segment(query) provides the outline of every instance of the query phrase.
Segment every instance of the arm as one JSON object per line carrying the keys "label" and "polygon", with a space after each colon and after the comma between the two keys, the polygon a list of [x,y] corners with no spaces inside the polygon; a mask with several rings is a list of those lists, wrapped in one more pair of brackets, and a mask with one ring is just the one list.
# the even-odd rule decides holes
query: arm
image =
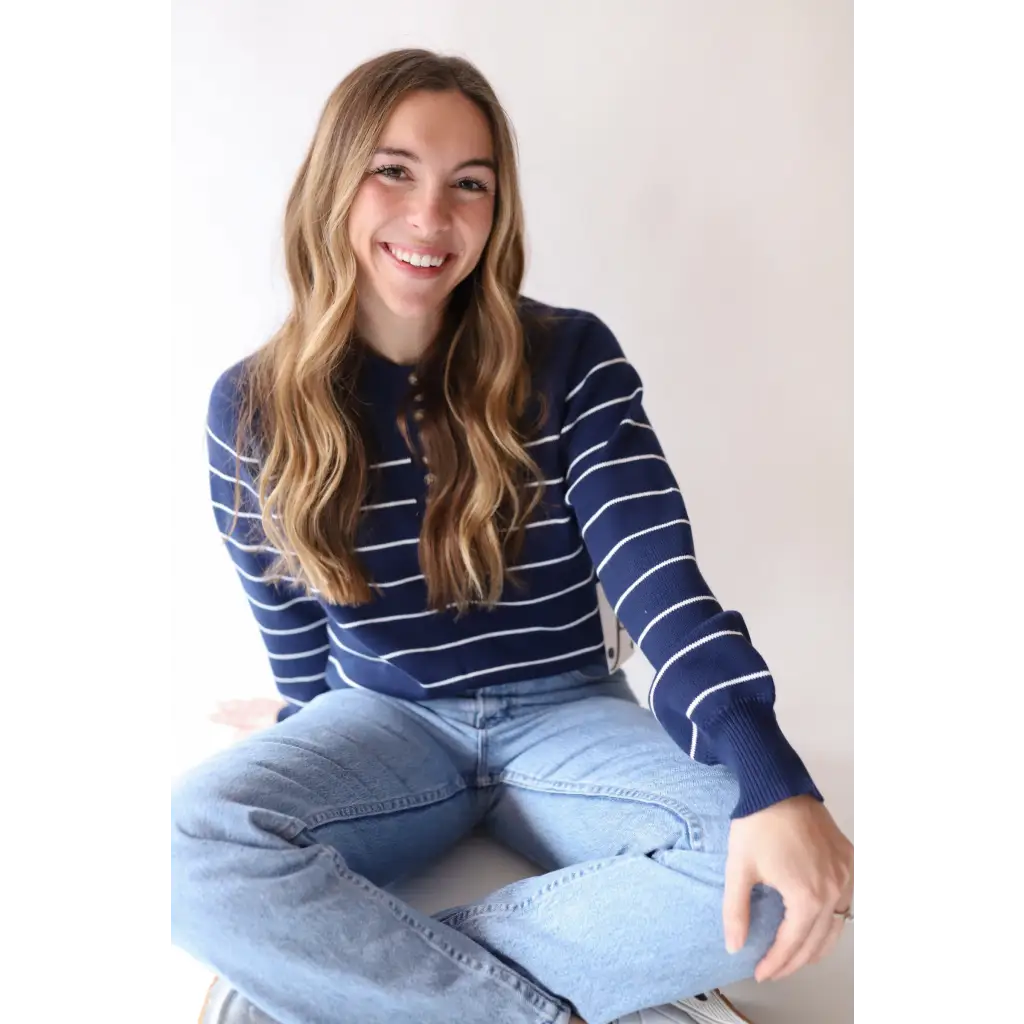
{"label": "arm", "polygon": [[[327,617],[319,602],[286,582],[266,583],[261,578],[273,559],[273,550],[269,548],[262,528],[256,482],[257,468],[253,459],[235,457],[237,366],[220,377],[211,394],[207,422],[210,491],[216,523],[256,620],[266,648],[277,689],[287,703],[278,718],[285,718],[328,688],[325,679],[328,654]],[[233,518],[236,471],[240,474],[241,505],[233,532],[229,532]]]}
{"label": "arm", "polygon": [[801,760],[781,732],[774,713],[774,685],[767,665],[751,643],[742,615],[722,609],[697,566],[691,528],[683,497],[642,406],[642,382],[609,329],[594,317],[582,325],[569,375],[562,443],[567,496],[603,587],[619,619],[656,670],[648,699],[652,711],[675,742],[699,762],[728,765],[740,782],[740,797],[732,816],[744,817],[787,798],[805,794],[821,799]]}

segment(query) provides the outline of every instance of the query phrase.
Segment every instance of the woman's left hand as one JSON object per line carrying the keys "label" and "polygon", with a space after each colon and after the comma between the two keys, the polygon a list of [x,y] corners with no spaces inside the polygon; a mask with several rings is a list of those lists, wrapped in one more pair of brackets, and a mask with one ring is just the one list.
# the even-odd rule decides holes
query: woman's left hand
{"label": "woman's left hand", "polygon": [[734,952],[745,944],[749,928],[750,890],[758,882],[776,889],[784,899],[785,915],[772,946],[756,968],[756,981],[778,980],[827,955],[836,944],[845,921],[835,913],[850,909],[853,892],[853,847],[835,823],[827,809],[811,796],[799,796],[782,801],[746,817],[733,819],[730,830],[723,913],[727,949]]}

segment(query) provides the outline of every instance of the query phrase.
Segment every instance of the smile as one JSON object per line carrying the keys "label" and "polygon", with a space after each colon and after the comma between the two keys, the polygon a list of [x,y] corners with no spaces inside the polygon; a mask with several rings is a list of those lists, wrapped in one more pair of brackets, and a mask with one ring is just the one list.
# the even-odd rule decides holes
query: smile
{"label": "smile", "polygon": [[419,276],[430,276],[438,273],[447,262],[451,254],[430,253],[418,251],[408,250],[386,243],[381,243],[380,248],[387,253],[391,260],[405,271],[415,273]]}

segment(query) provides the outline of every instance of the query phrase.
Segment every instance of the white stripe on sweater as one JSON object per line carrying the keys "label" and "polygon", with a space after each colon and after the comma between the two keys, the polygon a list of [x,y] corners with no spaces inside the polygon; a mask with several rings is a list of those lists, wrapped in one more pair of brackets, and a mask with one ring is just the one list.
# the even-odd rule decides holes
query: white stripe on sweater
{"label": "white stripe on sweater", "polygon": [[410,456],[407,458],[399,459],[371,464],[369,468],[372,469],[393,467],[395,466],[411,464],[412,460]]}
{"label": "white stripe on sweater", "polygon": [[582,388],[591,375],[602,368],[619,363],[626,363],[629,361],[624,357],[618,357],[598,364],[588,371],[582,380],[571,390],[567,394],[565,400],[567,402],[573,398]]}
{"label": "white stripe on sweater", "polygon": [[371,585],[375,587],[386,588],[398,586],[408,583],[426,579],[422,573],[417,575],[411,576],[388,582],[378,582],[374,581]]}
{"label": "white stripe on sweater", "polygon": [[641,647],[643,639],[654,625],[670,613],[681,608],[685,607],[697,602],[706,601],[716,601],[717,599],[712,595],[700,595],[676,603],[661,612],[649,622],[635,642],[637,647]]}
{"label": "white stripe on sweater", "polygon": [[426,689],[447,685],[486,674],[524,667],[551,663],[599,650],[603,652],[604,644],[603,639],[601,643],[553,657],[529,661],[515,662],[478,670],[429,684],[420,684]]}
{"label": "white stripe on sweater", "polygon": [[571,474],[572,470],[578,462],[585,458],[588,455],[604,447],[608,444],[608,441],[602,441],[592,446],[584,451],[573,460],[568,467],[566,473],[567,477]]}
{"label": "white stripe on sweater", "polygon": [[665,523],[656,525],[633,533],[619,540],[610,550],[601,562],[596,568],[599,575],[607,563],[620,548],[628,542],[637,538],[656,531],[666,529],[678,525],[689,525],[689,519],[681,518]]}
{"label": "white stripe on sweater", "polygon": [[570,560],[574,558],[584,550],[582,543],[575,551],[568,555],[532,563],[514,566],[512,568],[518,570],[522,570],[533,569]]}
{"label": "white stripe on sweater", "polygon": [[397,540],[373,545],[366,545],[355,548],[355,552],[366,552],[380,550],[399,546],[410,545],[419,543],[419,537]]}
{"label": "white stripe on sweater", "polygon": [[562,632],[572,629],[599,614],[599,608],[595,607],[593,611],[586,614],[569,623],[556,626],[537,626],[488,632],[438,645],[395,651],[382,656],[379,660],[386,661],[413,654],[427,654],[463,646],[480,641],[501,637],[542,632]]}
{"label": "white stripe on sweater", "polygon": [[232,455],[243,462],[254,464],[258,464],[259,460],[254,457],[250,457],[242,456],[238,453],[229,445],[212,432],[207,423],[206,430],[210,438]]}
{"label": "white stripe on sweater", "polygon": [[[566,474],[567,479],[575,465],[588,455],[601,448],[605,447],[610,443],[607,440],[592,446],[579,455],[572,461],[567,469]],[[627,417],[620,420],[619,427],[626,425],[632,425],[653,431],[653,427],[649,424],[640,422]]]}
{"label": "white stripe on sweater", "polygon": [[567,624],[556,626],[537,626],[488,632],[437,645],[394,651],[381,655],[368,655],[348,647],[341,642],[329,624],[327,628],[328,636],[339,648],[358,657],[380,663],[389,663],[394,659],[412,654],[428,654],[463,646],[480,641],[500,637],[540,632],[562,632],[576,627],[599,614],[599,608],[595,607],[593,611]]}
{"label": "white stripe on sweater", "polygon": [[286,609],[296,604],[305,602],[312,603],[318,603],[317,599],[312,596],[303,596],[297,597],[280,604],[268,604],[258,601],[246,592],[246,597],[253,606],[270,611],[278,612]]}
{"label": "white stripe on sweater", "polygon": [[247,545],[235,540],[231,535],[223,533],[219,535],[226,541],[241,551],[252,553],[259,552],[264,552],[277,555],[280,554],[279,549],[266,544]]}
{"label": "white stripe on sweater", "polygon": [[327,644],[315,649],[292,653],[283,653],[279,654],[268,651],[268,656],[274,660],[297,660],[303,658],[309,657],[326,652],[330,649],[330,645]]}
{"label": "white stripe on sweater", "polygon": [[692,719],[692,715],[697,706],[704,698],[717,691],[727,687],[771,676],[770,671],[763,670],[721,682],[707,688],[695,697],[686,710],[686,717]]}
{"label": "white stripe on sweater", "polygon": [[[214,508],[219,509],[234,517],[236,513],[235,509],[216,501],[211,502]],[[238,511],[237,514],[239,518],[262,520],[262,515],[259,513],[254,513],[242,511]]]}
{"label": "white stripe on sweater", "polygon": [[595,406],[589,409],[561,429],[560,433],[564,435],[578,423],[583,419],[603,409],[613,405],[631,401],[639,394],[643,393],[643,386],[641,385],[633,391],[630,395],[606,401]]}
{"label": "white stripe on sweater", "polygon": [[587,577],[583,580],[564,589],[551,594],[535,598],[507,601],[498,601],[499,606],[522,606],[540,603],[557,598],[585,586],[594,580],[595,573],[592,568]]}
{"label": "white stripe on sweater", "polygon": [[590,474],[601,469],[633,462],[653,459],[668,464],[668,460],[663,456],[655,454],[641,454],[599,463],[587,468],[567,490],[564,499],[566,503],[572,505],[569,499],[573,490]]}
{"label": "white stripe on sweater", "polygon": [[603,504],[590,518],[584,525],[581,530],[581,536],[584,536],[587,530],[593,523],[607,508],[620,502],[641,498],[653,496],[658,496],[671,493],[681,494],[679,487],[672,487],[659,490],[640,492],[624,495],[611,499]]}
{"label": "white stripe on sweater", "polygon": [[299,579],[289,576],[278,576],[267,579],[247,573],[247,572],[235,563],[233,563],[237,572],[245,578],[253,582],[263,584],[269,586],[279,582],[284,582],[299,585]]}
{"label": "white stripe on sweater", "polygon": [[342,623],[332,622],[332,625],[336,625],[345,630],[350,630],[367,625],[432,616],[438,614],[437,610],[429,609],[428,610],[410,613],[383,616],[347,623]]}
{"label": "white stripe on sweater", "polygon": [[326,616],[305,625],[288,629],[273,629],[258,623],[258,626],[261,632],[268,635],[292,635],[307,631],[325,624],[329,621]]}
{"label": "white stripe on sweater", "polygon": [[274,682],[278,684],[290,685],[291,684],[300,684],[321,681],[326,678],[326,672],[318,674],[288,678],[274,676]]}
{"label": "white stripe on sweater", "polygon": [[[592,569],[587,578],[582,581],[555,593],[534,598],[511,601],[500,601],[496,604],[501,607],[514,606],[521,606],[540,603],[555,599],[586,585],[594,579],[594,573]],[[349,623],[334,623],[345,630],[354,629],[365,625],[424,617],[439,614],[434,610],[377,617]],[[447,606],[448,610],[457,606],[453,602]]]}
{"label": "white stripe on sweater", "polygon": [[417,504],[417,499],[413,498],[365,505],[361,506],[360,511],[366,511],[413,504]]}
{"label": "white stripe on sweater", "polygon": [[526,524],[525,529],[537,528],[546,526],[570,523],[572,520],[572,516],[546,520],[542,520]]}
{"label": "white stripe on sweater", "polygon": [[703,691],[691,704],[686,712],[687,718],[691,718],[691,742],[689,754],[690,758],[695,760],[698,735],[698,729],[696,723],[692,721],[691,715],[693,710],[702,699],[709,694],[726,687],[770,676],[770,671],[760,671],[719,683]]}
{"label": "white stripe on sweater", "polygon": [[386,659],[380,656],[367,654],[349,647],[340,641],[331,628],[330,623],[327,627],[328,638],[341,650],[358,658],[378,663],[386,663]]}
{"label": "white stripe on sweater", "polygon": [[[209,465],[208,468],[210,472],[223,479],[233,484],[236,482],[236,477],[232,476],[221,471],[212,465]],[[249,490],[258,499],[259,495],[256,489],[246,481],[239,477],[238,482],[243,487]]]}
{"label": "white stripe on sweater", "polygon": [[354,688],[364,689],[368,688],[356,682],[346,675],[339,661],[333,655],[328,658],[329,663],[333,665],[338,673],[343,682]]}
{"label": "white stripe on sweater", "polygon": [[687,555],[685,556],[675,556],[659,563],[644,573],[625,590],[615,604],[613,609],[617,615],[626,597],[644,580],[658,570],[668,565],[681,561],[696,561],[695,555]]}
{"label": "white stripe on sweater", "polygon": [[656,674],[651,684],[648,695],[648,705],[653,711],[653,698],[657,686],[669,667],[685,655],[698,647],[724,636],[744,636],[741,632],[734,630],[722,630],[707,635],[685,647],[671,656]]}

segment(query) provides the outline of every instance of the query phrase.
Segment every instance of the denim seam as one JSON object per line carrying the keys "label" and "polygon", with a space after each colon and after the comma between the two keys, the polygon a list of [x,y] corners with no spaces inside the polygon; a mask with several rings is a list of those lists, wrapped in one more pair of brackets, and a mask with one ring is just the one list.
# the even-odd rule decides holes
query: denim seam
{"label": "denim seam", "polygon": [[537,778],[513,771],[505,771],[495,776],[498,782],[536,791],[595,797],[604,797],[642,803],[662,809],[678,818],[686,828],[689,849],[695,852],[703,852],[704,829],[700,820],[688,807],[671,799],[667,799],[664,795],[641,790],[614,786],[600,786],[577,782],[566,782]]}
{"label": "denim seam", "polygon": [[365,802],[340,808],[332,808],[318,812],[305,820],[303,827],[313,829],[331,821],[348,820],[355,818],[376,816],[442,802],[466,791],[466,786],[461,780],[457,783],[453,783],[418,794],[400,796],[384,801]]}
{"label": "denim seam", "polygon": [[454,927],[472,918],[519,912],[530,907],[540,899],[567,884],[585,876],[604,870],[625,865],[632,858],[619,856],[589,863],[584,867],[571,872],[545,885],[528,898],[517,903],[492,903],[480,904],[465,908],[449,915],[440,915],[444,923]]}
{"label": "denim seam", "polygon": [[485,728],[478,730],[478,740],[476,777],[475,781],[478,788],[484,788],[488,783],[488,775],[487,766],[488,752],[487,733]]}
{"label": "denim seam", "polygon": [[324,847],[330,854],[339,875],[385,905],[394,917],[417,932],[436,950],[457,963],[485,973],[497,983],[511,990],[532,1007],[545,1014],[555,1013],[551,1019],[538,1024],[553,1024],[562,1017],[568,1008],[507,967],[486,964],[457,950],[431,929],[422,925],[408,914],[402,904],[384,891],[373,886],[364,878],[347,870],[339,853],[331,847]]}

